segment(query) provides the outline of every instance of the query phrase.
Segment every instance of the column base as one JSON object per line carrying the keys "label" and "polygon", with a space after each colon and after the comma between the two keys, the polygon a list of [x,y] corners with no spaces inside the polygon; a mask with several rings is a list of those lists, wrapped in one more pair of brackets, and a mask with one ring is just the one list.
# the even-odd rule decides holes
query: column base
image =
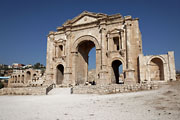
{"label": "column base", "polygon": [[96,84],[101,85],[105,85],[109,84],[109,82],[107,78],[108,78],[107,75],[108,72],[104,70],[101,70],[98,75],[98,79],[96,80]]}
{"label": "column base", "polygon": [[135,75],[135,70],[131,69],[129,69],[125,71],[125,77],[126,75],[124,83],[127,84],[136,84],[135,77],[134,73]]}

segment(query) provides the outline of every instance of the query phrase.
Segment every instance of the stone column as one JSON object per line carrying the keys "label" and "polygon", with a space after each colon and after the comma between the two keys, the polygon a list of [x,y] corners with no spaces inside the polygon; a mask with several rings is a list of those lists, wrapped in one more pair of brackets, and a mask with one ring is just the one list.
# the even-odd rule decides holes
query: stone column
{"label": "stone column", "polygon": [[101,49],[96,49],[96,74],[95,81],[98,85],[100,77],[100,73],[99,73],[101,69],[101,59],[100,61],[101,57]]}
{"label": "stone column", "polygon": [[134,70],[132,65],[131,54],[130,55],[131,51],[131,25],[132,24],[128,23],[126,25],[126,34],[125,32],[126,36],[126,55],[127,61],[125,62],[127,62],[126,66],[127,64],[126,68],[127,68],[125,71],[126,78],[125,79],[125,84],[135,84],[135,77],[134,73],[135,75],[135,70]]}
{"label": "stone column", "polygon": [[[163,69],[164,81],[167,81],[171,79],[169,66],[168,63],[163,63]],[[168,57],[168,56],[167,55],[167,57]],[[173,79],[172,78],[172,80],[173,80]]]}
{"label": "stone column", "polygon": [[121,44],[122,46],[121,37],[121,30],[119,33],[119,50],[121,50],[122,49]]}
{"label": "stone column", "polygon": [[77,80],[76,73],[76,60],[78,56],[78,53],[76,52],[71,52],[72,56],[72,72],[71,81],[72,79],[71,84],[74,86],[75,85]]}
{"label": "stone column", "polygon": [[[68,30],[66,32],[66,39],[67,37],[66,43],[67,47],[66,48],[66,57],[65,61],[66,65],[64,66],[66,70],[68,73],[68,75],[66,72],[66,83],[68,81],[72,81],[70,79],[72,74],[70,74],[71,70],[71,64],[70,66],[71,56],[71,47],[70,49],[71,43],[71,32],[68,27]],[[63,50],[64,48],[66,46],[63,46]]]}
{"label": "stone column", "polygon": [[58,45],[56,43],[55,48],[55,57],[58,58]]}
{"label": "stone column", "polygon": [[112,52],[114,47],[113,43],[113,39],[111,35],[109,38],[109,51]]}
{"label": "stone column", "polygon": [[109,34],[107,34],[107,51],[109,51]]}
{"label": "stone column", "polygon": [[121,49],[124,49],[124,43],[123,45],[124,41],[123,43],[124,39],[124,31],[122,30],[120,34],[121,38]]}
{"label": "stone column", "polygon": [[65,57],[65,42],[63,45],[63,54]]}
{"label": "stone column", "polygon": [[[47,54],[46,58],[47,56],[46,61],[46,80],[44,86],[47,86],[53,83],[53,74],[54,76],[53,71],[53,48],[54,50],[53,45],[54,37],[53,32],[51,32],[48,37],[47,40],[48,38],[47,43]],[[26,82],[27,84],[27,81]]]}
{"label": "stone column", "polygon": [[105,47],[107,47],[106,43],[107,45],[106,40],[106,29],[105,28],[101,28],[101,53],[102,57],[101,55],[102,63],[102,67],[101,67],[103,70],[103,66],[107,65],[106,64],[106,59],[107,61],[106,56],[106,52],[107,48]]}
{"label": "stone column", "polygon": [[67,40],[67,44],[66,42],[67,46],[66,51],[67,49],[66,53],[67,51],[66,59],[67,57],[66,62],[66,67],[69,67],[70,65],[70,61],[71,55],[70,57],[71,49],[70,50],[71,42],[71,32],[69,31],[66,32]]}
{"label": "stone column", "polygon": [[176,73],[175,64],[174,55],[174,51],[168,51],[168,58],[169,64],[168,62],[170,69],[169,67],[170,71],[169,70],[170,73],[170,80],[176,80]]}

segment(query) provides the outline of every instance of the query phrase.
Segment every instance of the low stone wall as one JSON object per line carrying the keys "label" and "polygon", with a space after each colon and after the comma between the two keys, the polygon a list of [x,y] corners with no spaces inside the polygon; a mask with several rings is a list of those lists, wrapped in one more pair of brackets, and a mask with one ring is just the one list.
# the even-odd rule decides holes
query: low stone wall
{"label": "low stone wall", "polygon": [[180,80],[180,74],[176,74],[176,80]]}
{"label": "low stone wall", "polygon": [[129,92],[133,92],[143,90],[147,90],[156,89],[158,88],[158,84],[152,83],[148,83],[150,84],[137,84],[133,85],[119,84],[105,85],[101,86],[103,85],[99,86],[98,85],[84,86],[76,86],[71,89],[71,93],[74,94],[113,94],[118,93]]}
{"label": "low stone wall", "polygon": [[24,87],[22,88],[6,88],[0,89],[0,95],[46,95],[46,88],[44,87]]}

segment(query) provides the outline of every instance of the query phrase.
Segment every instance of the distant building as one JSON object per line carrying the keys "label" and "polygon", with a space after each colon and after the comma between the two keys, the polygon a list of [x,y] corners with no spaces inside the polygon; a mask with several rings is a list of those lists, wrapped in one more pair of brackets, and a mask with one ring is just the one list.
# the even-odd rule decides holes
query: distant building
{"label": "distant building", "polygon": [[2,64],[0,64],[0,69],[3,69],[8,68],[8,65]]}
{"label": "distant building", "polygon": [[8,82],[8,87],[23,87],[34,86],[32,87],[38,86],[42,86],[44,82],[44,77],[41,70],[40,69],[36,69],[28,68],[30,69],[20,70],[14,69],[13,71],[13,75],[12,73],[11,77]]}
{"label": "distant building", "polygon": [[11,69],[13,67],[10,65],[8,65],[8,68]]}
{"label": "distant building", "polygon": [[32,68],[34,66],[30,64],[28,64],[22,67],[23,68]]}
{"label": "distant building", "polygon": [[23,65],[25,64],[14,63],[12,64],[12,68],[21,68],[26,65]]}
{"label": "distant building", "polygon": [[12,68],[9,66],[10,65],[0,64],[0,76],[10,76],[12,72],[13,71],[9,68]]}

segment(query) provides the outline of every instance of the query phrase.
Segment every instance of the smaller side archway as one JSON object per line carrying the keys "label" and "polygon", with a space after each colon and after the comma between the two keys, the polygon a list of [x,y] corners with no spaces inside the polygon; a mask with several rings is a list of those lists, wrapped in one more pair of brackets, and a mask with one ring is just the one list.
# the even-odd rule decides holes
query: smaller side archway
{"label": "smaller side archway", "polygon": [[56,68],[56,84],[58,85],[63,83],[64,77],[64,66],[61,64],[59,64]]}
{"label": "smaller side archway", "polygon": [[24,75],[22,75],[22,79],[21,80],[23,84],[24,82]]}
{"label": "smaller side archway", "polygon": [[33,74],[32,78],[33,79],[31,80],[36,82],[36,74]]}
{"label": "smaller side archway", "polygon": [[20,83],[21,82],[20,77],[20,75],[18,75],[18,83]]}
{"label": "smaller side archway", "polygon": [[29,80],[31,80],[31,73],[32,72],[28,71],[26,73],[26,78],[27,82]]}
{"label": "smaller side archway", "polygon": [[123,68],[123,63],[119,60],[116,60],[112,61],[112,66],[111,64],[112,68],[112,72],[111,79],[113,84],[118,84],[123,83],[124,79]]}
{"label": "smaller side archway", "polygon": [[158,57],[153,57],[155,58],[151,58],[151,60],[150,60],[148,65],[149,67],[149,76],[151,81],[160,81],[164,80],[164,64],[162,63],[164,63],[162,59]]}

